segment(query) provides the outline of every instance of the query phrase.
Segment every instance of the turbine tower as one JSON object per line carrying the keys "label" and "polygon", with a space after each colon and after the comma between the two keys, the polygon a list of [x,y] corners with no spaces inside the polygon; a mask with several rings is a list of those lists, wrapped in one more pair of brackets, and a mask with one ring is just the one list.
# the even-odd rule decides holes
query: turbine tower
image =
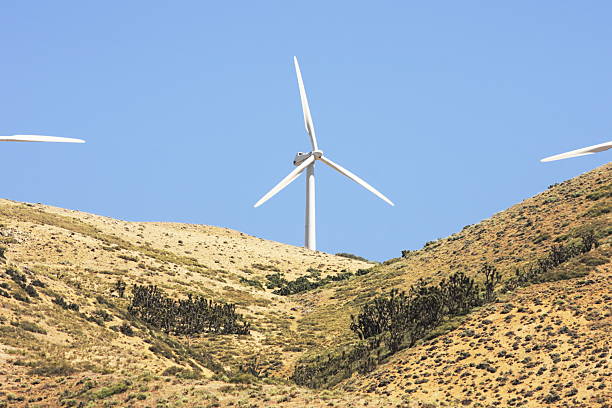
{"label": "turbine tower", "polygon": [[34,135],[15,135],[11,136],[0,136],[0,141],[7,142],[50,142],[73,143],[85,143],[85,141],[80,139],[61,137],[50,136]]}
{"label": "turbine tower", "polygon": [[581,156],[588,155],[607,150],[612,148],[612,141],[607,142],[571,151],[548,157],[540,160],[542,162],[546,162],[553,161]]}
{"label": "turbine tower", "polygon": [[257,202],[253,207],[258,207],[275,195],[296,179],[306,169],[306,203],[305,226],[305,247],[312,250],[316,250],[315,194],[315,179],[314,170],[316,161],[320,161],[362,186],[392,206],[394,205],[391,201],[376,189],[353,173],[323,155],[323,151],[319,150],[312,119],[304,86],[297,58],[294,56],[294,62],[297,78],[306,130],[310,138],[312,151],[308,153],[298,152],[295,157],[293,163],[297,167],[292,171]]}

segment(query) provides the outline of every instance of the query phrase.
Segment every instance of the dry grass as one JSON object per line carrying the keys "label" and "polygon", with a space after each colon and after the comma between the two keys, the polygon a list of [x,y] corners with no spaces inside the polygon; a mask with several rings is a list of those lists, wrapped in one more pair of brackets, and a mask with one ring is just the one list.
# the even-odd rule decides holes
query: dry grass
{"label": "dry grass", "polygon": [[[81,402],[86,406],[312,406],[603,406],[609,389],[601,388],[602,378],[609,378],[609,356],[592,352],[604,347],[610,324],[609,262],[612,165],[608,164],[557,186],[455,234],[380,265],[284,245],[223,228],[170,223],[134,223],[58,208],[0,200],[0,246],[7,248],[0,265],[0,369],[0,406],[77,406]],[[332,390],[316,391],[295,387],[288,381],[297,359],[354,338],[348,327],[350,316],[375,295],[395,287],[406,289],[421,277],[433,282],[459,269],[473,275],[483,262],[493,263],[508,278],[514,269],[535,259],[556,242],[565,242],[575,231],[595,226],[603,243],[598,251],[567,266],[567,275],[592,272],[585,277],[528,287],[441,330],[433,340],[395,356],[385,365],[367,376],[355,377]],[[156,284],[174,298],[196,293],[218,301],[232,302],[254,326],[250,336],[204,336],[188,339],[160,333],[133,319],[127,312],[128,299],[120,297],[113,285],[119,279],[131,284]],[[275,295],[265,286],[267,274],[279,272],[289,281],[317,269],[324,276],[374,267],[370,273],[289,297]],[[3,271],[11,265],[25,275],[28,284],[37,281],[37,296],[31,296]],[[79,310],[62,307],[53,300],[60,297]],[[120,328],[127,325],[132,333]]]}

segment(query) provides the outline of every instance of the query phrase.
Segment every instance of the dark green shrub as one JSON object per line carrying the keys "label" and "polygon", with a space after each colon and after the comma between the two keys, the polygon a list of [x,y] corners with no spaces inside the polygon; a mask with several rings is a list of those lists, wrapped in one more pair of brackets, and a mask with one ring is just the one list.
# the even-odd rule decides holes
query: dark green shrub
{"label": "dark green shrub", "polygon": [[512,290],[518,287],[540,282],[571,278],[574,274],[562,271],[556,273],[552,273],[554,269],[573,258],[579,255],[586,253],[599,246],[599,243],[593,230],[588,229],[580,232],[576,235],[577,242],[572,241],[566,244],[559,244],[551,246],[546,255],[538,259],[530,265],[524,268],[520,268],[515,269],[515,276],[504,283],[504,291]]}
{"label": "dark green shrub", "polygon": [[33,333],[46,334],[47,334],[46,330],[42,328],[36,324],[32,322],[26,321],[12,321],[11,325]]}
{"label": "dark green shrub", "polygon": [[[280,276],[279,274],[271,275],[267,275],[266,277],[270,283],[267,286],[268,288],[279,287],[272,293],[285,296],[304,292],[315,289],[331,282],[344,281],[356,275],[345,270],[333,275],[329,275],[324,278],[320,278],[320,271],[311,267],[307,271],[311,274],[308,276],[301,276],[292,281],[288,281]],[[368,273],[370,270],[358,270],[363,274]]]}
{"label": "dark green shrub", "polygon": [[369,260],[363,257],[359,256],[349,253],[336,253],[336,256],[338,256],[350,259],[357,260],[365,262],[370,262]]}
{"label": "dark green shrub", "polygon": [[266,278],[268,282],[265,287],[269,289],[279,288],[287,284],[288,281],[284,278],[284,276],[279,273],[273,273],[275,274],[270,274],[266,275]]}
{"label": "dark green shrub", "polygon": [[70,365],[67,361],[63,360],[44,360],[31,364],[33,369],[30,369],[29,374],[33,375],[48,376],[67,376],[72,374],[76,372],[76,369]]}
{"label": "dark green shrub", "polygon": [[123,298],[124,296],[125,290],[127,285],[126,284],[120,277],[115,283],[114,288],[112,288],[116,291],[120,298]]}
{"label": "dark green shrub", "polygon": [[79,311],[80,308],[78,304],[67,302],[65,300],[62,296],[56,295],[52,301],[53,303],[57,304],[64,309],[69,310],[75,311]]}
{"label": "dark green shrub", "polygon": [[43,282],[37,279],[34,279],[31,283],[32,286],[40,287],[41,288],[45,288],[46,286]]}
{"label": "dark green shrub", "polygon": [[174,376],[178,378],[187,379],[199,379],[201,376],[200,372],[194,370],[186,369],[182,367],[177,366],[173,366],[164,370],[161,375],[164,376]]}
{"label": "dark green shrub", "polygon": [[249,279],[242,277],[240,277],[240,282],[247,285],[260,289],[263,289],[263,287],[262,283],[258,280],[253,279]]}
{"label": "dark green shrub", "polygon": [[488,264],[484,264],[479,272],[484,275],[484,302],[492,302],[495,298],[495,287],[500,283],[501,279],[501,275],[494,266]]}
{"label": "dark green shrub", "polygon": [[362,276],[367,274],[372,270],[370,269],[358,269],[355,273],[356,276]]}
{"label": "dark green shrub", "polygon": [[97,391],[92,393],[92,399],[102,399],[107,398],[111,396],[125,392],[129,389],[130,383],[125,381],[105,387],[104,387]]}
{"label": "dark green shrub", "polygon": [[176,301],[165,296],[162,291],[155,286],[146,286],[134,285],[132,291],[133,295],[128,310],[133,315],[152,325],[166,332],[181,335],[193,335],[205,332],[221,334],[249,334],[250,324],[244,321],[242,315],[235,313],[236,305],[208,300],[200,296],[194,297],[189,294],[187,298]]}
{"label": "dark green shrub", "polygon": [[134,334],[133,328],[132,327],[129,323],[125,322],[118,326],[118,330],[123,334],[129,336],[133,336]]}
{"label": "dark green shrub", "polygon": [[93,312],[92,313],[93,316],[100,319],[105,322],[108,322],[113,320],[113,316],[110,314],[105,310],[101,309],[98,309]]}

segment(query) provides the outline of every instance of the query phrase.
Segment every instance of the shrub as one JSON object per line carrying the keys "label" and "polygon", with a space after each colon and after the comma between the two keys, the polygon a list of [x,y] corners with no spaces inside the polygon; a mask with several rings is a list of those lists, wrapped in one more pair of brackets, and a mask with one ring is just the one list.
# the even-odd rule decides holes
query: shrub
{"label": "shrub", "polygon": [[130,383],[125,381],[105,387],[104,387],[97,391],[91,394],[93,399],[102,399],[107,398],[114,395],[122,393],[128,390]]}
{"label": "shrub", "polygon": [[189,294],[187,298],[176,301],[165,296],[162,291],[155,286],[146,286],[134,285],[132,291],[133,295],[128,310],[131,314],[156,327],[166,332],[181,335],[193,335],[205,332],[221,334],[249,334],[250,324],[244,321],[243,317],[235,311],[236,305],[208,300],[200,296],[194,297]]}
{"label": "shrub", "polygon": [[338,256],[350,259],[357,260],[365,262],[370,262],[369,260],[363,257],[359,256],[349,253],[336,253],[336,256]]}
{"label": "shrub", "polygon": [[24,330],[35,333],[43,334],[47,334],[46,330],[42,328],[36,324],[32,322],[26,321],[14,321],[10,323],[15,327],[18,327]]}
{"label": "shrub", "polygon": [[62,296],[56,295],[52,301],[52,302],[57,304],[64,309],[68,310],[79,311],[80,308],[78,304],[67,302],[65,300]]}
{"label": "shrub", "polygon": [[124,281],[120,278],[115,282],[114,288],[112,288],[116,291],[120,298],[123,298],[125,293],[126,285]]}
{"label": "shrub", "polygon": [[401,253],[401,257],[403,258],[407,258],[411,256],[412,254],[416,252],[417,251],[407,250],[402,250]]}
{"label": "shrub", "polygon": [[253,279],[249,279],[242,277],[240,279],[241,284],[242,283],[259,289],[263,289],[263,287],[262,283],[258,280]]}
{"label": "shrub", "polygon": [[129,336],[133,336],[134,334],[134,332],[132,327],[129,323],[125,322],[123,322],[119,327],[118,325],[118,330],[123,334]]}
{"label": "shrub", "polygon": [[91,313],[94,317],[100,319],[105,322],[108,322],[113,320],[113,316],[110,314],[105,310],[102,309],[98,309]]}
{"label": "shrub", "polygon": [[484,264],[479,272],[484,275],[484,302],[490,302],[495,300],[495,294],[494,290],[497,285],[501,280],[501,275],[494,266],[488,264]]}
{"label": "shrub", "polygon": [[578,233],[576,239],[566,244],[559,244],[551,246],[549,250],[545,256],[538,259],[530,265],[521,269],[515,269],[515,276],[504,283],[504,290],[512,290],[518,287],[540,282],[557,280],[572,277],[572,274],[561,272],[554,274],[551,272],[562,264],[579,255],[586,253],[599,246],[599,242],[596,238],[593,230],[584,230]]}
{"label": "shrub", "polygon": [[284,278],[284,276],[279,273],[275,273],[273,274],[269,274],[265,276],[268,283],[266,284],[266,288],[270,289],[279,288],[287,284],[288,281]]}
{"label": "shrub", "polygon": [[122,259],[126,261],[137,262],[138,260],[138,258],[133,256],[127,255],[120,254],[122,255],[118,255],[118,258]]}
{"label": "shrub", "polygon": [[41,287],[39,288],[44,288],[47,286],[43,282],[38,279],[34,279],[31,283],[32,286]]}
{"label": "shrub", "polygon": [[257,263],[253,263],[255,264],[252,264],[252,267],[259,270],[266,271],[280,272],[280,270],[279,268],[272,265],[265,265]]}
{"label": "shrub", "polygon": [[367,273],[370,271],[362,268],[354,274],[345,270],[334,275],[329,275],[324,278],[320,278],[320,271],[310,267],[307,271],[311,274],[308,276],[301,276],[292,281],[289,281],[283,278],[280,274],[268,275],[266,277],[269,282],[266,286],[271,289],[277,287],[279,288],[272,293],[285,296],[304,292],[315,289],[331,282],[346,280],[356,275],[362,275]]}
{"label": "shrub", "polygon": [[[316,388],[336,384],[356,372],[364,373],[372,370],[387,357],[404,348],[412,346],[439,326],[447,318],[468,313],[474,307],[480,305],[489,299],[494,299],[494,291],[501,278],[494,267],[484,264],[480,272],[484,274],[484,283],[480,285],[462,272],[456,272],[436,285],[430,285],[421,279],[407,293],[393,288],[390,293],[378,296],[363,306],[357,316],[351,316],[350,328],[361,340],[311,359],[302,360],[297,363],[292,377],[297,384]],[[457,322],[451,319],[448,327],[455,327]]]}
{"label": "shrub", "polygon": [[70,365],[67,361],[63,360],[45,360],[34,363],[32,368],[28,373],[32,375],[49,376],[67,376],[72,374],[76,372],[76,369]]}
{"label": "shrub", "polygon": [[198,379],[202,376],[198,371],[186,369],[182,367],[176,366],[171,366],[164,370],[161,375],[164,376],[174,376],[178,378],[187,379]]}

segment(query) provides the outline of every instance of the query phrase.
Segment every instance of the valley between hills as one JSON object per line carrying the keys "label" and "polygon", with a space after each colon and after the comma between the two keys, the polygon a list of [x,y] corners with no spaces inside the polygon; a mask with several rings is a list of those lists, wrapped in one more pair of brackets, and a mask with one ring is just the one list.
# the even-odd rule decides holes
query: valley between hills
{"label": "valley between hills", "polygon": [[[269,241],[225,228],[175,223],[130,222],[44,205],[0,199],[0,407],[427,407],[609,407],[612,400],[610,358],[612,254],[612,163],[563,182],[450,236],[426,244],[421,250],[398,252],[398,257],[378,264],[349,254],[333,255]],[[455,312],[440,299],[440,313],[427,323],[404,320],[396,325],[391,308],[383,309],[391,293],[407,292],[409,301],[396,305],[410,309],[427,294],[427,300],[448,292],[448,284],[457,278],[472,292]],[[360,338],[352,324],[376,298],[385,324]],[[494,283],[488,292],[484,270],[495,270]],[[200,309],[208,311],[214,318],[198,316]]]}

